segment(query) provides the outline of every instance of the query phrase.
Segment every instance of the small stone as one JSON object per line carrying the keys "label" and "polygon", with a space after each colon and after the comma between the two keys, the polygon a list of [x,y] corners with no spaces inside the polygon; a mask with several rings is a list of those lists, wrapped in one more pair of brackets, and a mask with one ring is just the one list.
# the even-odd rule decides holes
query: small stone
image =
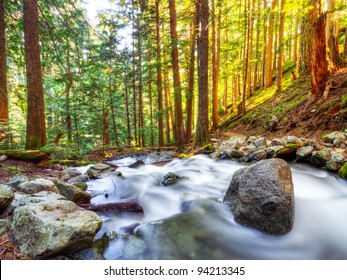
{"label": "small stone", "polygon": [[304,162],[310,159],[314,151],[314,147],[312,146],[306,146],[298,149],[296,153],[296,161],[299,162]]}
{"label": "small stone", "polygon": [[267,158],[273,158],[278,151],[284,148],[284,146],[282,145],[278,145],[280,146],[271,146],[266,149],[267,154]]}
{"label": "small stone", "polygon": [[[324,141],[325,143],[337,144],[342,143],[347,140],[347,137],[345,133],[336,131],[329,134],[324,137]],[[335,140],[335,143],[334,142]]]}
{"label": "small stone", "polygon": [[0,155],[0,162],[6,161],[8,158],[6,155]]}
{"label": "small stone", "polygon": [[267,158],[267,152],[264,150],[260,150],[256,151],[250,154],[249,157],[250,161],[254,161],[252,160],[258,161],[263,160]]}
{"label": "small stone", "polygon": [[14,194],[12,190],[9,186],[0,184],[0,213],[7,207],[10,205],[14,198]]}
{"label": "small stone", "polygon": [[8,183],[6,184],[14,188],[18,186],[22,183],[28,182],[30,180],[25,176],[21,175],[17,175],[13,177],[12,177]]}
{"label": "small stone", "polygon": [[310,161],[312,164],[313,165],[317,167],[321,167],[325,166],[326,162],[330,159],[331,154],[331,150],[329,149],[323,149],[319,151],[314,151],[312,154]]}
{"label": "small stone", "polygon": [[101,164],[96,164],[91,166],[87,171],[86,173],[89,177],[91,179],[97,179],[102,178],[100,177],[115,169],[111,166],[106,164],[99,163]]}
{"label": "small stone", "polygon": [[162,181],[163,185],[167,186],[170,185],[175,184],[177,181],[179,177],[180,176],[178,176],[174,173],[172,172],[167,173],[164,177],[164,180]]}
{"label": "small stone", "polygon": [[59,191],[58,189],[52,181],[46,179],[40,178],[25,183],[21,183],[16,189],[21,192],[28,194],[32,194],[43,191],[49,191],[59,193]]}
{"label": "small stone", "polygon": [[265,138],[263,136],[262,138],[258,138],[258,139],[254,141],[254,145],[259,149],[266,147],[267,147],[267,142]]}
{"label": "small stone", "polygon": [[271,146],[283,146],[287,143],[282,139],[276,138],[271,141]]}
{"label": "small stone", "polygon": [[238,149],[234,149],[230,152],[230,156],[234,158],[241,158],[245,156],[246,155],[242,150]]}

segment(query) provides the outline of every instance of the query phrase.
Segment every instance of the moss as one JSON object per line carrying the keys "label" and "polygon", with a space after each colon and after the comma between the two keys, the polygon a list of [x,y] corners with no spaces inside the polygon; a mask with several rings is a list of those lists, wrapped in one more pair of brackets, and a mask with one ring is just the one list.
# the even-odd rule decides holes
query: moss
{"label": "moss", "polygon": [[47,159],[48,158],[48,154],[46,152],[37,150],[0,150],[0,154],[8,156],[9,158],[27,161],[32,161],[36,162]]}
{"label": "moss", "polygon": [[347,179],[347,161],[340,170],[339,169],[338,175],[340,178]]}
{"label": "moss", "polygon": [[347,108],[347,93],[345,93],[341,98],[341,108]]}
{"label": "moss", "polygon": [[22,169],[17,167],[11,166],[7,166],[9,167],[3,168],[3,170],[8,171],[12,173],[18,173],[22,172]]}
{"label": "moss", "polygon": [[48,161],[49,163],[54,164],[59,164],[65,166],[78,166],[76,167],[85,166],[90,164],[94,164],[98,163],[93,161],[89,161],[71,160],[66,159],[64,160],[52,160]]}
{"label": "moss", "polygon": [[73,185],[83,191],[86,191],[87,189],[87,184],[82,182],[76,182],[78,183],[74,183]]}

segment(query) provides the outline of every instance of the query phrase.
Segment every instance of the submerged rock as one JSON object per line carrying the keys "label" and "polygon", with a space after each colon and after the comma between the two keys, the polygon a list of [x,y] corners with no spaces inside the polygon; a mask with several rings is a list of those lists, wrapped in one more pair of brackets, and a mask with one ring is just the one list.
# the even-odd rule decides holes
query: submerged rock
{"label": "submerged rock", "polygon": [[293,225],[294,217],[294,197],[292,177],[291,171],[288,165],[284,160],[278,159],[267,159],[259,162],[251,166],[237,170],[234,174],[232,180],[224,198],[224,202],[229,203],[236,220],[240,224],[255,228],[270,234],[284,234],[290,231]]}
{"label": "submerged rock", "polygon": [[172,172],[167,173],[164,177],[164,180],[162,182],[163,185],[168,186],[176,183],[179,178],[179,176],[178,176],[174,173]]}
{"label": "submerged rock", "polygon": [[23,253],[35,258],[44,258],[65,252],[74,252],[78,250],[89,246],[102,225],[102,220],[94,213],[83,209],[77,206],[72,201],[53,201],[30,204],[16,209],[13,219],[11,237],[13,241]]}
{"label": "submerged rock", "polygon": [[75,186],[58,179],[54,179],[53,181],[59,190],[60,194],[67,198],[69,200],[79,204],[88,203],[90,202],[91,196],[91,195],[86,192]]}

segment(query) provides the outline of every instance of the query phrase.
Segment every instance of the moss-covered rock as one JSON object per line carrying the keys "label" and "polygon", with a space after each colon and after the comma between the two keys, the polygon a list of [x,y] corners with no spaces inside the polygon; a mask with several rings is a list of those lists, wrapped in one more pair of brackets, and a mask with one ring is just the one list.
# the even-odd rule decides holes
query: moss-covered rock
{"label": "moss-covered rock", "polygon": [[26,161],[30,161],[37,162],[48,159],[49,158],[49,154],[46,153],[46,152],[38,150],[0,150],[0,155],[5,155],[9,157],[9,158],[21,160]]}
{"label": "moss-covered rock", "polygon": [[5,185],[0,184],[0,213],[11,203],[14,198],[14,194],[10,187]]}
{"label": "moss-covered rock", "polygon": [[338,174],[339,177],[342,178],[347,179],[347,162],[346,162],[339,171]]}

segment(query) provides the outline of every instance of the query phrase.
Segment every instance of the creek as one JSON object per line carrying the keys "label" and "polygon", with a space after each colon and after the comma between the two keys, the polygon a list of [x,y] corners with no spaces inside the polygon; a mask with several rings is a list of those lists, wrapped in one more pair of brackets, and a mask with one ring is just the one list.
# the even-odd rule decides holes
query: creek
{"label": "creek", "polygon": [[[94,196],[91,202],[96,204],[132,200],[136,200],[144,209],[144,215],[125,213],[112,215],[108,214],[99,214],[105,223],[96,237],[100,237],[105,233],[116,232],[118,237],[110,241],[104,253],[106,259],[299,259],[347,259],[347,182],[338,178],[334,174],[302,164],[290,164],[293,176],[295,199],[295,219],[293,229],[287,234],[279,236],[268,235],[257,230],[241,226],[235,222],[228,206],[222,203],[223,198],[234,172],[243,165],[232,161],[216,161],[204,156],[195,156],[188,159],[175,159],[162,166],[150,164],[152,160],[147,160],[147,164],[134,169],[127,167],[137,159],[129,157],[112,162],[118,165],[117,171],[122,172],[123,178],[115,176],[92,180],[88,184],[88,190],[100,192],[105,195]],[[182,178],[175,184],[166,187],[161,183],[168,172],[173,172]],[[124,229],[135,228],[134,234],[126,235]]]}

